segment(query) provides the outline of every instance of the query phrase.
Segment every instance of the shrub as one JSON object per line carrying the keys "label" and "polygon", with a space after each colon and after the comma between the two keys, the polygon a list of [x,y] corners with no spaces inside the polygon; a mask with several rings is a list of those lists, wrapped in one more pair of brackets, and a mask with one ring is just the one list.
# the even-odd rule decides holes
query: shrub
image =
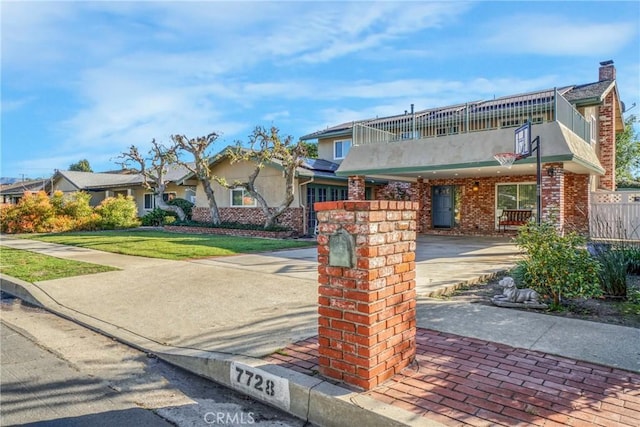
{"label": "shrub", "polygon": [[600,286],[604,294],[608,296],[626,297],[627,293],[627,287],[626,283],[627,269],[628,264],[625,252],[618,249],[613,249],[600,252],[596,259],[597,259],[600,265],[599,274]]}
{"label": "shrub", "polygon": [[15,205],[11,205],[2,209],[2,214],[0,220],[1,231],[8,233],[21,233],[44,232],[51,231],[51,222],[55,215],[55,209],[46,193],[43,190],[35,194],[26,192],[21,200]]}
{"label": "shrub", "polygon": [[99,206],[95,210],[100,217],[99,223],[101,228],[106,229],[131,228],[139,226],[140,222],[137,217],[137,208],[132,196],[123,197],[121,194],[116,197],[110,197],[103,200]]}
{"label": "shrub", "polygon": [[[185,215],[187,220],[192,220],[192,210],[195,204],[185,199],[179,198],[175,198],[167,202],[168,205],[179,206],[183,211]],[[174,218],[175,221],[175,215],[171,214]]]}
{"label": "shrub", "polygon": [[380,189],[377,196],[379,199],[386,200],[403,200],[408,201],[412,200],[415,192],[410,183],[397,181],[392,181]]}
{"label": "shrub", "polygon": [[141,218],[142,225],[147,226],[161,226],[175,222],[176,220],[175,216],[173,216],[173,213],[165,211],[159,208],[154,209]]}
{"label": "shrub", "polygon": [[62,213],[69,216],[74,219],[82,222],[93,215],[94,211],[90,204],[91,195],[85,192],[74,192],[65,198],[63,206]]}
{"label": "shrub", "polygon": [[558,307],[562,298],[582,297],[587,298],[599,296],[601,292],[598,273],[599,267],[598,261],[591,257],[584,247],[586,240],[581,236],[573,232],[562,236],[551,223],[538,224],[530,222],[520,228],[515,240],[517,245],[526,251],[525,259],[519,263],[519,267],[522,271],[522,279],[524,284],[534,289],[541,294],[552,298],[554,306]]}
{"label": "shrub", "polygon": [[65,195],[60,191],[56,191],[51,198],[51,203],[55,211],[55,216],[48,221],[52,226],[50,231],[61,232],[76,230],[92,230],[98,228],[98,218],[90,204],[91,195],[85,192],[76,192]]}
{"label": "shrub", "polygon": [[628,268],[628,272],[631,274],[640,274],[640,246],[627,246],[622,249],[625,255],[625,260],[627,264]]}
{"label": "shrub", "polygon": [[17,210],[15,205],[8,204],[0,205],[0,232],[7,233],[14,233],[15,223],[17,219]]}
{"label": "shrub", "polygon": [[97,230],[102,228],[102,218],[97,212],[93,212],[88,216],[84,216],[75,220],[74,226],[73,230],[80,231],[90,231]]}

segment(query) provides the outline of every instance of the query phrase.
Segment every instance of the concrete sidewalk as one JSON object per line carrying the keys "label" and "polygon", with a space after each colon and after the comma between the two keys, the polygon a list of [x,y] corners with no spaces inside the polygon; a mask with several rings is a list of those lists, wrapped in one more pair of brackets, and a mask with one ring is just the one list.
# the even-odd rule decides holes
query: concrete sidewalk
{"label": "concrete sidewalk", "polygon": [[[28,240],[3,237],[0,244],[56,256],[118,267],[119,271],[33,283],[2,277],[2,288],[9,292],[206,377],[246,393],[318,425],[437,425],[397,405],[390,405],[368,395],[344,388],[265,360],[265,356],[295,343],[311,339],[316,335],[317,309],[317,268],[315,248],[187,261],[172,261],[125,256]],[[443,302],[423,297],[441,293],[462,283],[471,282],[509,267],[519,257],[515,248],[504,239],[420,236],[417,253],[418,327],[593,362],[640,373],[640,330],[634,329],[496,308]],[[252,369],[289,390],[281,396],[265,396],[240,384],[233,373]]]}

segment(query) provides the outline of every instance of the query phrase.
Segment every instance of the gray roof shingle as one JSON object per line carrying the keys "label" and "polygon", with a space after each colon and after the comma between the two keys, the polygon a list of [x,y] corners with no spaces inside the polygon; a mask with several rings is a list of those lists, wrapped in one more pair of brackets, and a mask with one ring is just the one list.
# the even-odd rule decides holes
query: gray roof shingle
{"label": "gray roof shingle", "polygon": [[[143,176],[139,173],[133,174],[99,173],[72,171],[58,171],[59,175],[65,178],[79,189],[94,189],[119,187],[138,186],[144,182]],[[165,177],[166,181],[178,181],[189,173],[188,167],[180,165],[170,165],[167,169]]]}
{"label": "gray roof shingle", "polygon": [[565,99],[572,103],[575,103],[581,100],[591,99],[596,98],[601,99],[605,94],[609,92],[610,88],[614,83],[614,80],[606,80],[598,82],[574,86],[567,92],[563,95]]}

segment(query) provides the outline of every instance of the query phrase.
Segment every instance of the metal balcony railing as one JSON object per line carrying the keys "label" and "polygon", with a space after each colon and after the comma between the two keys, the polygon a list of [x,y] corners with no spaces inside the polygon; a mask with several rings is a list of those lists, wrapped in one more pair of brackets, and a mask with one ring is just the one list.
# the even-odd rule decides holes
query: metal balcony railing
{"label": "metal balcony railing", "polygon": [[359,145],[394,142],[413,139],[420,139],[473,132],[485,131],[519,126],[529,121],[533,124],[555,121],[562,123],[587,142],[590,142],[591,124],[555,89],[552,90],[486,101],[475,102],[408,113],[401,115],[356,122],[353,127],[353,145]]}

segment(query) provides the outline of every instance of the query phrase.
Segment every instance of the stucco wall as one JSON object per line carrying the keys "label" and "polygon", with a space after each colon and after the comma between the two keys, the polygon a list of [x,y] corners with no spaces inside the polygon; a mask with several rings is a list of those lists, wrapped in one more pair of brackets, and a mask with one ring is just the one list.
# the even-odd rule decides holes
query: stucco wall
{"label": "stucco wall", "polygon": [[[256,182],[256,189],[265,199],[270,206],[277,206],[284,200],[285,182],[282,170],[270,166],[266,166],[261,170]],[[215,175],[226,178],[227,182],[231,184],[236,180],[246,181],[254,168],[253,164],[249,162],[239,162],[231,165],[228,161],[224,161],[215,165],[211,172]],[[220,208],[231,207],[231,191],[214,181],[213,186],[217,203]],[[199,183],[196,190],[196,205],[199,207],[208,207],[208,200],[201,184]],[[300,206],[299,189],[297,183],[294,187],[294,200],[291,206]]]}
{"label": "stucco wall", "polygon": [[62,178],[57,180],[54,184],[53,188],[54,192],[57,191],[61,191],[64,193],[68,193],[78,191],[78,188],[67,180],[67,179]]}
{"label": "stucco wall", "polygon": [[331,161],[335,163],[341,163],[343,159],[334,159],[334,141],[345,140],[352,140],[351,136],[342,136],[340,137],[336,137],[321,139],[318,140],[318,158],[327,160]]}

